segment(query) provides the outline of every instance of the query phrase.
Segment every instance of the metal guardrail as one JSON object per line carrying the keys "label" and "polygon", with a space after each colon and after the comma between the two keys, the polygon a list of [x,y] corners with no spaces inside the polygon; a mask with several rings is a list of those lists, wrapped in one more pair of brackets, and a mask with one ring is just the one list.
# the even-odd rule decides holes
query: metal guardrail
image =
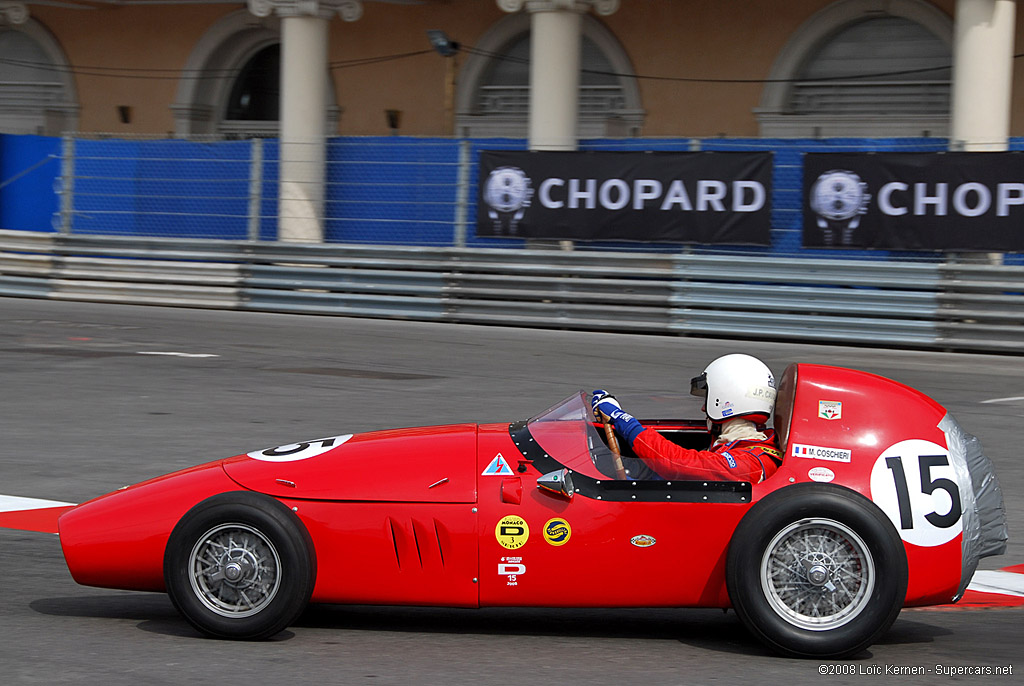
{"label": "metal guardrail", "polygon": [[575,251],[406,247],[328,244],[322,245],[65,235],[0,231],[0,295],[12,296],[469,323],[807,341],[972,351],[1024,352],[1024,267],[889,261]]}

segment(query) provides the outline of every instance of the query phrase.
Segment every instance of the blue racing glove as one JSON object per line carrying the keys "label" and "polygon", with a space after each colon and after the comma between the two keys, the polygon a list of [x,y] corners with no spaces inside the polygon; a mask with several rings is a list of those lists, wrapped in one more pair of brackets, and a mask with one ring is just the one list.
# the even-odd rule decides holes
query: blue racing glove
{"label": "blue racing glove", "polygon": [[616,399],[605,390],[594,390],[591,401],[595,416],[600,420],[602,414],[610,419],[615,430],[627,440],[631,446],[636,438],[645,428],[636,418],[623,410]]}

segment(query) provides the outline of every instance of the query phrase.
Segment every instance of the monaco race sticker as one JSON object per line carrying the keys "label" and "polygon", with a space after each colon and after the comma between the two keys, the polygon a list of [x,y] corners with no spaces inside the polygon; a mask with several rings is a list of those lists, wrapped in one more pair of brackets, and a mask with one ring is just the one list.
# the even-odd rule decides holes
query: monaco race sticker
{"label": "monaco race sticker", "polygon": [[527,541],[529,537],[529,527],[523,518],[515,515],[510,515],[502,518],[495,527],[495,534],[497,542],[504,547],[511,550],[515,550],[521,548]]}
{"label": "monaco race sticker", "polygon": [[795,457],[841,462],[847,463],[851,461],[852,454],[850,450],[839,448],[818,446],[801,444],[793,444],[791,454]]}
{"label": "monaco race sticker", "polygon": [[836,420],[842,418],[842,401],[832,401],[818,400],[818,417],[827,420]]}
{"label": "monaco race sticker", "polygon": [[518,577],[526,573],[526,568],[522,557],[502,557],[498,565],[498,574],[507,577],[507,586],[518,586]]}
{"label": "monaco race sticker", "polygon": [[298,443],[285,445],[260,451],[248,452],[247,456],[253,459],[271,462],[287,462],[305,460],[325,453],[343,444],[353,437],[353,434],[347,434]]}
{"label": "monaco race sticker", "polygon": [[881,453],[871,470],[870,483],[871,498],[891,519],[903,540],[912,544],[925,547],[940,546],[956,538],[963,529],[963,507],[957,475],[947,449],[933,442],[920,439],[910,439],[894,444]]}

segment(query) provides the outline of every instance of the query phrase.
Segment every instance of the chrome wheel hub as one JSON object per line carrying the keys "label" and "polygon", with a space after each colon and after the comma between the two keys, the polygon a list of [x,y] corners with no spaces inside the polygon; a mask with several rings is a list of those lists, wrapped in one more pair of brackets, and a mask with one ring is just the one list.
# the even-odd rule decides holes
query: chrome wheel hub
{"label": "chrome wheel hub", "polygon": [[245,572],[242,565],[236,562],[232,562],[224,566],[224,576],[227,581],[232,582],[236,582],[240,580]]}
{"label": "chrome wheel hub", "polygon": [[827,568],[819,564],[817,564],[810,567],[807,571],[807,578],[810,583],[815,586],[822,586],[829,580],[829,574]]}

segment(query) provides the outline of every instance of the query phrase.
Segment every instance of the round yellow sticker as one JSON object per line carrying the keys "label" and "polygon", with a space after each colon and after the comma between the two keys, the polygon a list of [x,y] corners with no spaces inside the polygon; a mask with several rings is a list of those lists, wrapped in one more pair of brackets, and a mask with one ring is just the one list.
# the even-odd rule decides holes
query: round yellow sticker
{"label": "round yellow sticker", "polygon": [[561,546],[568,542],[571,535],[571,527],[567,520],[560,518],[553,518],[546,523],[543,533],[545,539],[551,546]]}
{"label": "round yellow sticker", "polygon": [[529,537],[529,527],[523,518],[514,515],[510,515],[502,518],[498,523],[495,530],[496,539],[500,545],[508,549],[514,550],[522,547],[527,541]]}

